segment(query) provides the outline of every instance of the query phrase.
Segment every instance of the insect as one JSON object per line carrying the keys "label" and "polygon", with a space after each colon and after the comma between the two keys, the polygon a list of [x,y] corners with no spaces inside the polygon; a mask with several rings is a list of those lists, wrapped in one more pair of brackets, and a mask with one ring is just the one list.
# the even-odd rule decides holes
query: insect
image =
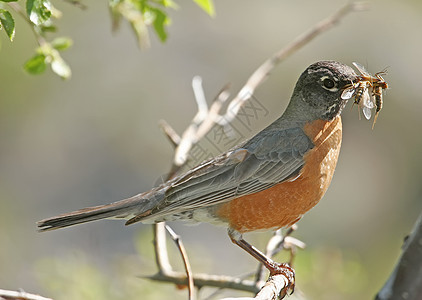
{"label": "insect", "polygon": [[383,90],[388,88],[388,85],[383,78],[382,75],[386,74],[385,70],[378,72],[373,76],[360,64],[354,61],[353,64],[360,73],[361,74],[359,80],[356,84],[355,89],[355,102],[361,108],[366,119],[370,120],[372,113],[372,108],[376,107],[373,125],[372,128],[373,128],[383,104],[382,93]]}
{"label": "insect", "polygon": [[375,100],[375,103],[376,109],[373,123],[372,128],[374,128],[379,112],[382,108],[383,101],[382,98],[382,87],[377,85],[377,86],[374,87],[372,92]]}
{"label": "insect", "polygon": [[361,108],[364,115],[367,120],[371,119],[372,112],[373,107],[374,109],[374,99],[375,98],[371,97],[372,91],[372,86],[371,82],[367,81],[359,81],[357,84],[355,98],[354,104],[355,103]]}
{"label": "insect", "polygon": [[376,111],[375,113],[374,120],[372,128],[373,128],[377,119],[379,113],[382,108],[383,103],[382,92],[383,90],[388,88],[388,85],[384,80],[381,75],[387,74],[385,70],[382,71],[375,74],[375,76],[378,81],[375,81],[374,84],[373,91],[373,95],[375,99]]}

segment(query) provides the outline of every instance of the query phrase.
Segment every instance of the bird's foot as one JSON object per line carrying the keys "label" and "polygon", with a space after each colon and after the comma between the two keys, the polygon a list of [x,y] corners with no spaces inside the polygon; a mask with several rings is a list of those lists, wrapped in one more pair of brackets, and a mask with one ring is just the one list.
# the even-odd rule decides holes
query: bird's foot
{"label": "bird's foot", "polygon": [[291,295],[294,291],[295,285],[295,270],[287,263],[278,263],[273,261],[269,261],[268,263],[267,261],[266,267],[269,271],[270,272],[270,276],[282,275],[283,276],[287,279],[286,289],[284,290],[288,291],[292,291],[290,293]]}

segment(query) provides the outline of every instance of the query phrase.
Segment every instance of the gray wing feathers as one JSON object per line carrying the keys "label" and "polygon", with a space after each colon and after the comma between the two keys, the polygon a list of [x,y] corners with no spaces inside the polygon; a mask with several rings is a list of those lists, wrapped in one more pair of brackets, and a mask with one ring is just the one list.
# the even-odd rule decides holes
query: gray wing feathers
{"label": "gray wing feathers", "polygon": [[188,210],[196,209],[225,202],[237,197],[261,191],[281,182],[297,176],[304,163],[303,157],[313,146],[312,142],[300,128],[290,128],[282,131],[278,130],[261,132],[241,147],[217,158],[214,163],[209,161],[190,171],[186,174],[171,181],[171,185],[167,190],[162,202],[158,204],[147,218],[152,218]]}

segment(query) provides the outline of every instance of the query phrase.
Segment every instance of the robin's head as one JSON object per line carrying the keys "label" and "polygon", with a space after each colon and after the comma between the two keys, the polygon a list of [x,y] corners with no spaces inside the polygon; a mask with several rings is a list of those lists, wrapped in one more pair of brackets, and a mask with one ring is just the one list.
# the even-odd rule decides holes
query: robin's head
{"label": "robin's head", "polygon": [[351,67],[334,61],[321,61],[311,65],[303,72],[298,81],[292,96],[291,102],[288,110],[293,110],[296,116],[300,115],[302,120],[304,119],[309,121],[318,119],[331,120],[340,114],[349,99],[342,99],[342,94],[346,87],[350,87],[351,83],[356,81],[358,77]]}

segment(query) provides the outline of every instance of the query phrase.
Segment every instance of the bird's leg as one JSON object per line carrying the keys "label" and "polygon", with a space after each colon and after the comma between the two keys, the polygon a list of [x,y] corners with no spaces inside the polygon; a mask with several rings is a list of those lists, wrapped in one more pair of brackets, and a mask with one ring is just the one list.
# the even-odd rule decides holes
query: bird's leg
{"label": "bird's leg", "polygon": [[263,253],[243,239],[242,235],[237,231],[229,228],[228,233],[230,238],[233,243],[239,246],[251,255],[266,267],[269,271],[271,276],[282,274],[288,279],[289,283],[289,288],[294,289],[295,279],[295,273],[294,269],[290,267],[288,263],[278,263],[269,258]]}

